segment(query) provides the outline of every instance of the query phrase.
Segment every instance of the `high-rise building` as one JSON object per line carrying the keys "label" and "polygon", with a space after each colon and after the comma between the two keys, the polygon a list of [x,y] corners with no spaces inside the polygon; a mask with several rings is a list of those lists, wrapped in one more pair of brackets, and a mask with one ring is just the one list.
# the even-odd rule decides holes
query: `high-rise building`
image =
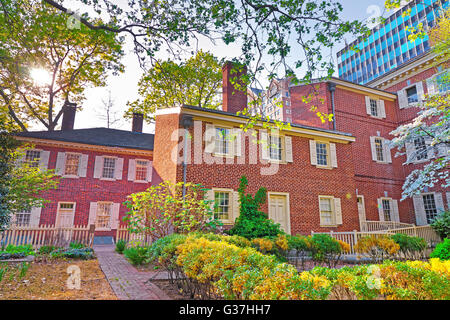
{"label": "high-rise building", "polygon": [[[347,45],[337,53],[338,70],[339,78],[359,84],[365,84],[388,72],[401,66],[410,60],[422,55],[430,49],[430,45],[427,36],[418,39],[412,42],[408,40],[409,32],[405,30],[405,27],[417,27],[421,22],[424,26],[433,27],[442,11],[448,8],[448,0],[413,0],[396,11],[386,19],[384,23],[380,24],[373,28],[370,35],[365,38],[360,38]],[[411,9],[410,14],[403,16],[403,13],[409,10]],[[356,46],[358,48],[357,52],[351,48]]]}

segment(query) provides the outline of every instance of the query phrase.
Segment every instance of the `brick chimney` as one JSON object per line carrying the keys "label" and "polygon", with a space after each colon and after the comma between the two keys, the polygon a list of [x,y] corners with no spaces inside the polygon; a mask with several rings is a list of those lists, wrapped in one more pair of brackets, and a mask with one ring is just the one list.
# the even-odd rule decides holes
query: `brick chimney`
{"label": "brick chimney", "polygon": [[74,123],[77,105],[74,103],[67,102],[65,106],[64,107],[62,122],[61,126],[61,130],[73,130],[74,126]]}
{"label": "brick chimney", "polygon": [[132,126],[132,132],[135,132],[142,133],[143,127],[143,114],[141,113],[133,113]]}
{"label": "brick chimney", "polygon": [[[228,112],[235,113],[244,109],[247,108],[247,89],[246,85],[241,81],[239,81],[241,77],[247,73],[247,67],[242,65],[237,64],[230,61],[227,61],[222,68],[223,88],[223,101],[222,110]],[[237,90],[232,82],[239,83],[242,87]],[[235,70],[232,68],[235,67]]]}

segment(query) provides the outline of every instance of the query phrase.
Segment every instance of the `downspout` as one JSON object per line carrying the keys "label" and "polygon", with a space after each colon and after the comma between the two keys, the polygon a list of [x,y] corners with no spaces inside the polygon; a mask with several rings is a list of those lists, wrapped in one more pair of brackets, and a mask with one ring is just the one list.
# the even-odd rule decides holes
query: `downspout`
{"label": "downspout", "polygon": [[186,190],[187,168],[187,156],[189,132],[189,128],[192,127],[193,123],[192,117],[188,116],[183,116],[181,120],[182,127],[185,129],[184,132],[184,139],[183,160],[182,166],[183,172],[183,180],[182,193],[183,201],[184,201],[186,194]]}
{"label": "downspout", "polygon": [[335,94],[336,85],[335,83],[329,82],[328,85],[328,90],[330,91],[331,95],[331,102],[333,118],[333,130],[336,130],[336,125],[335,108],[335,99],[334,92]]}

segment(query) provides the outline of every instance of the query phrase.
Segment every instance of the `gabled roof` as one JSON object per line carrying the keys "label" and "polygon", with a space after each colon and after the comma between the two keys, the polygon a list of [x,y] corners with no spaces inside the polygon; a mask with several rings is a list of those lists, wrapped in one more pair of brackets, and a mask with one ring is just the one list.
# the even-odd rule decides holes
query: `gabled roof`
{"label": "gabled roof", "polygon": [[19,137],[61,141],[103,146],[127,148],[143,150],[153,150],[154,144],[154,134],[141,133],[116,129],[102,128],[90,128],[88,129],[61,130],[53,131],[33,131],[16,133],[15,135]]}

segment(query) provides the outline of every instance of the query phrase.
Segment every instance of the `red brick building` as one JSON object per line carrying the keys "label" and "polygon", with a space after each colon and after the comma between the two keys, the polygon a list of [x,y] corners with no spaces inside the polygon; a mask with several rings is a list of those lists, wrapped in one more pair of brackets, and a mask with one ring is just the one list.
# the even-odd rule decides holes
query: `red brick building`
{"label": "red brick building", "polygon": [[[188,106],[161,110],[156,115],[155,136],[142,133],[142,117],[135,116],[132,132],[102,128],[73,130],[74,113],[64,117],[62,131],[21,133],[19,139],[34,143],[44,168],[57,169],[63,177],[59,188],[44,195],[52,201],[39,212],[32,211],[28,219],[20,213],[15,219],[36,224],[41,223],[96,225],[96,235],[114,235],[121,218],[127,209],[122,204],[128,194],[146,189],[150,185],[166,180],[200,183],[210,190],[207,196],[217,202],[216,215],[231,226],[239,213],[237,190],[241,176],[246,175],[249,181],[248,192],[255,193],[261,186],[268,189],[268,200],[263,210],[291,234],[327,231],[343,231],[358,230],[366,220],[427,224],[429,218],[449,206],[450,198],[448,191],[437,187],[411,200],[400,201],[403,184],[408,173],[418,164],[404,166],[405,156],[395,157],[395,152],[387,146],[391,131],[414,117],[418,109],[403,103],[411,99],[411,83],[416,84],[417,97],[431,89],[435,70],[424,60],[416,70],[414,61],[386,75],[370,86],[363,86],[336,78],[306,86],[291,86],[282,81],[280,94],[283,98],[284,116],[292,118],[292,129],[269,132],[260,124],[245,132],[239,128],[249,120],[235,113],[247,107],[247,95],[235,90],[230,84],[232,64],[227,63],[223,69],[223,105],[220,111]],[[321,121],[317,113],[334,115],[333,121]],[[315,93],[309,103],[303,103],[302,97]],[[32,153],[28,157],[38,157]]]}

